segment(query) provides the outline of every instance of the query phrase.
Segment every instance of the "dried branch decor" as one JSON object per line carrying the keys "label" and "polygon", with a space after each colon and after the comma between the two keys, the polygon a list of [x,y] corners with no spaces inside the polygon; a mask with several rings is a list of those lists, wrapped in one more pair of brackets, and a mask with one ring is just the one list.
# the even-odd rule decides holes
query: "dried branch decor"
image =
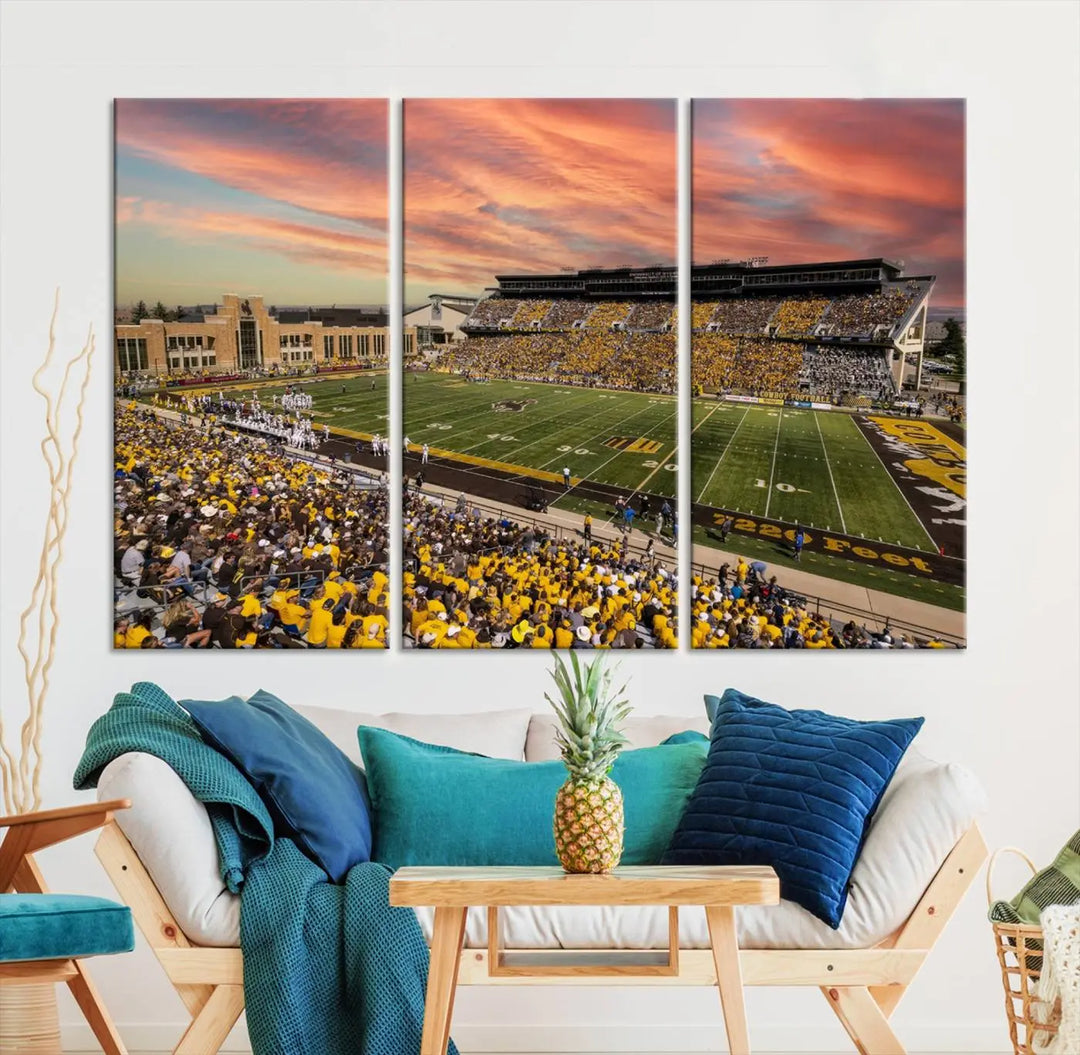
{"label": "dried branch decor", "polygon": [[[55,328],[59,310],[59,293],[57,289],[45,358],[33,376],[33,388],[45,402],[45,435],[39,446],[49,474],[50,498],[37,573],[29,604],[21,614],[18,647],[25,671],[28,708],[16,746],[9,746],[2,709],[0,713],[0,780],[5,814],[27,812],[40,808],[41,742],[44,707],[48,693],[59,624],[58,579],[68,521],[70,493],[84,419],[84,408],[94,353],[94,337],[92,324],[82,350],[68,359],[59,378],[46,376],[54,366]],[[76,396],[73,427],[65,426],[65,409]]]}

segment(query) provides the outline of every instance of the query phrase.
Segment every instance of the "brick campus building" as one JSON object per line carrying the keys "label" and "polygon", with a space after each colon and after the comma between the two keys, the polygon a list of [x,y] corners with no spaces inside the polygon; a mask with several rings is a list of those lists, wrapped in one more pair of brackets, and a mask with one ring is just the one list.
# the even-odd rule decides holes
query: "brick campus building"
{"label": "brick campus building", "polygon": [[[323,364],[387,367],[390,337],[389,318],[385,309],[335,308],[283,309],[273,314],[264,306],[263,297],[226,294],[213,311],[170,322],[149,318],[115,326],[115,364],[118,377],[134,373],[165,374],[190,372],[228,374],[254,369],[288,371]],[[406,356],[415,351],[416,327],[407,327],[404,335]]]}

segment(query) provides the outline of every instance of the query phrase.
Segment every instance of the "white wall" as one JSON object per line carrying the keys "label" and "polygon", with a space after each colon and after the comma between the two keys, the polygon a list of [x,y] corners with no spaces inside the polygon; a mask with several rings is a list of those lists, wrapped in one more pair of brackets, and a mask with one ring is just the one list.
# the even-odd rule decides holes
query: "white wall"
{"label": "white wall", "polygon": [[[633,655],[626,660],[635,702],[642,710],[699,713],[701,693],[731,684],[787,705],[815,705],[857,717],[926,714],[920,746],[929,754],[966,763],[986,782],[993,806],[985,827],[990,844],[1019,843],[1045,861],[1080,823],[1077,633],[1077,127],[1076,6],[1035,4],[644,4],[448,5],[7,3],[3,16],[0,327],[2,560],[0,634],[3,712],[10,723],[22,712],[22,677],[14,645],[44,516],[43,470],[34,450],[42,420],[29,380],[44,346],[54,287],[62,287],[61,350],[76,349],[92,321],[100,341],[61,587],[63,622],[47,717],[46,803],[73,801],[70,778],[88,726],[132,680],[156,679],[177,696],[245,692],[264,685],[292,701],[349,707],[460,711],[538,704],[545,663],[540,655],[114,654],[108,650],[110,584],[111,100],[113,96],[383,95],[920,95],[969,97],[969,288],[971,505],[968,651],[964,654]],[[462,993],[454,1033],[473,1047],[576,1050],[699,1049],[720,1043],[717,1000],[708,991],[502,991]],[[974,891],[897,1014],[897,1030],[914,1050],[1005,1050],[1001,997],[981,895]],[[166,1046],[184,1015],[144,946],[133,955],[97,965],[101,988],[133,1046]],[[817,994],[753,991],[748,1003],[759,1050],[843,1049],[843,1037]],[[57,889],[109,893],[85,839],[44,856],[45,873]],[[65,1001],[62,1014],[79,1039],[75,1006]]]}

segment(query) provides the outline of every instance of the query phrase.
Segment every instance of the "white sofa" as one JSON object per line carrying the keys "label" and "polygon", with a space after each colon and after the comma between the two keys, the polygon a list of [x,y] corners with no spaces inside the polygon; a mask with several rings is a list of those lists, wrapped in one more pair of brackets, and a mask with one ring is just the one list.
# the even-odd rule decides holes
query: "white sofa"
{"label": "white sofa", "polygon": [[[742,949],[868,949],[888,939],[909,919],[948,856],[985,808],[983,792],[974,777],[959,765],[937,763],[910,749],[879,805],[854,874],[841,928],[835,931],[794,903],[739,909],[739,938]],[[239,946],[239,897],[228,892],[220,877],[216,847],[207,811],[169,766],[155,757],[131,752],[114,760],[102,773],[97,790],[100,800],[131,799],[132,807],[115,818],[185,936],[195,945],[232,949]],[[368,715],[324,708],[299,709],[357,764],[362,764],[356,734],[357,725],[377,726],[429,742],[503,758],[536,761],[557,758],[552,718],[522,709],[452,716],[413,714]],[[656,949],[668,946],[666,908],[514,908],[503,913],[504,946],[509,949]],[[650,746],[685,728],[708,732],[708,720],[674,716],[632,717],[626,728],[632,747]],[[704,910],[684,909],[680,914],[680,946],[684,949],[709,949]],[[487,945],[486,912],[478,908],[469,912],[465,946],[479,950]],[[427,939],[431,940],[432,911],[417,911]]]}

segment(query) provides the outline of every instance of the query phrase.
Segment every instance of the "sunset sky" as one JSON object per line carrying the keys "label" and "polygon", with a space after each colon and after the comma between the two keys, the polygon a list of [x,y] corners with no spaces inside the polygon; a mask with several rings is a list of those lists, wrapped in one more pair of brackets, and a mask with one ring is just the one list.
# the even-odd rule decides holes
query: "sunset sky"
{"label": "sunset sky", "polygon": [[161,300],[168,306],[218,302],[222,293],[263,294],[268,304],[381,304],[386,302],[387,236],[387,101],[379,99],[350,100],[118,100],[116,106],[116,303]]}
{"label": "sunset sky", "polygon": [[939,279],[931,304],[964,307],[964,228],[965,190],[964,109],[963,100],[754,100],[700,100],[693,102],[693,258],[698,263],[726,257],[768,256],[771,264],[882,256],[906,261],[907,273],[934,273]]}
{"label": "sunset sky", "polygon": [[476,294],[493,284],[495,273],[634,264],[675,263],[677,216],[676,187],[676,110],[672,100],[406,100],[404,104],[405,301],[414,304],[432,292]]}

